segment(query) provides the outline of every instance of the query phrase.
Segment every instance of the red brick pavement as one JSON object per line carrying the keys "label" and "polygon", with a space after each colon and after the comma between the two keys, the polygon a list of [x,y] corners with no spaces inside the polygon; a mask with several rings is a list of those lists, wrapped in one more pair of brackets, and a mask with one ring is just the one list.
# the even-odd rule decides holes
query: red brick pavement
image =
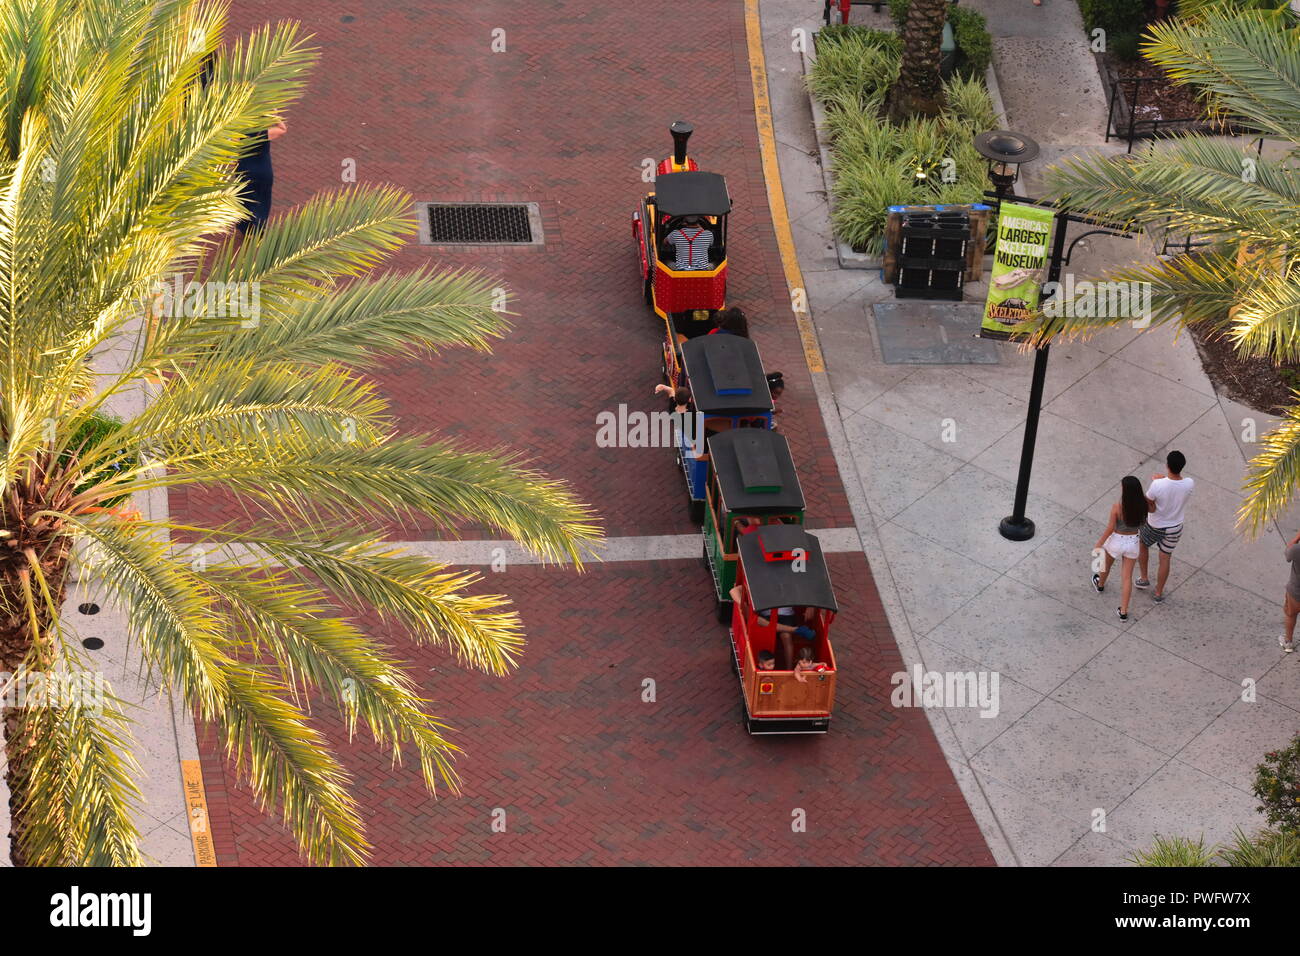
{"label": "red brick pavement", "polygon": [[[234,30],[282,17],[302,21],[324,52],[310,90],[275,147],[277,207],[338,185],[342,161],[356,159],[359,181],[398,183],[422,200],[506,199],[541,202],[548,232],[545,249],[456,250],[411,246],[393,262],[399,269],[429,262],[497,273],[516,295],[517,330],[488,357],[463,353],[393,362],[378,378],[406,425],[524,450],[600,510],[610,535],[687,533],[683,488],[669,451],[598,449],[594,442],[596,413],[620,404],[653,411],[659,323],[641,301],[628,218],[643,190],[640,161],[668,152],[667,122],[683,117],[696,123],[693,153],[706,168],[725,172],[733,196],[731,300],[748,308],[765,365],[787,376],[781,426],[792,444],[815,528],[853,524],[789,311],[761,172],[740,0],[663,0],[654,4],[592,4],[578,0],[418,0],[235,0]],[[842,672],[833,730],[827,737],[754,741],[742,731],[737,687],[728,665],[725,631],[712,620],[712,589],[697,561],[608,565],[578,577],[570,571],[514,568],[483,583],[514,598],[528,626],[531,646],[519,673],[506,681],[464,673],[439,654],[402,645],[438,709],[462,731],[464,796],[431,800],[409,768],[394,769],[362,739],[350,745],[327,710],[316,710],[355,775],[377,863],[992,863],[990,855],[921,712],[888,707],[889,675],[902,666],[864,557],[844,554],[831,560],[843,612],[835,645]],[[211,814],[222,865],[289,864],[297,855],[278,823],[260,815],[229,773],[214,739],[200,731]],[[172,509],[196,523],[234,516],[217,495],[174,494]],[[796,806],[809,811],[808,833],[792,834],[789,815]],[[495,806],[507,810],[507,833],[491,834],[489,814]],[[640,702],[643,677],[658,681],[658,704]],[[491,53],[492,29],[505,28],[506,53]],[[430,529],[404,528],[395,537],[435,536]]]}
{"label": "red brick pavement", "polygon": [[[575,580],[571,572],[533,567],[511,569],[482,583],[509,591],[527,618],[547,620],[549,626],[535,628],[525,667],[506,681],[462,672],[438,653],[401,644],[416,673],[426,675],[439,712],[454,715],[465,787],[461,797],[429,798],[413,771],[395,771],[360,738],[353,745],[322,712],[357,780],[377,863],[410,865],[448,863],[563,863],[972,864],[989,862],[983,843],[919,710],[898,710],[888,705],[889,675],[902,667],[895,644],[873,613],[879,606],[861,557],[836,554],[830,565],[843,605],[839,620],[837,704],[831,734],[817,738],[750,739],[742,729],[739,685],[730,668],[725,631],[712,620],[712,596],[698,561],[609,565]],[[228,802],[230,819],[213,814],[219,858],[224,865],[293,864],[297,850],[279,826],[242,797]],[[204,764],[210,800],[235,793],[220,759]],[[493,809],[505,810],[506,833],[491,832]],[[807,832],[791,831],[793,810],[807,812]],[[655,680],[656,702],[642,702],[643,679]]]}

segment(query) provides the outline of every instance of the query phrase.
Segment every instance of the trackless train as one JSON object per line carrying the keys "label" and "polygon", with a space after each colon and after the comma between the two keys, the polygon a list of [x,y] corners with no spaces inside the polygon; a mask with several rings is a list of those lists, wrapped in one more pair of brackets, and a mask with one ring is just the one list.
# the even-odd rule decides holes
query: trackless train
{"label": "trackless train", "polygon": [[745,727],[750,734],[819,734],[829,729],[836,682],[836,666],[829,630],[838,610],[819,540],[804,528],[805,500],[787,440],[773,429],[773,399],[756,344],[745,335],[717,334],[726,303],[728,220],[732,207],[724,176],[701,170],[686,148],[694,126],[677,121],[670,126],[675,151],[658,165],[655,184],[631,219],[646,302],[665,323],[661,368],[673,408],[685,400],[697,427],[678,429],[676,453],[687,487],[690,517],[702,525],[704,560],[717,594],[719,620],[729,624],[733,668],[740,682]]}

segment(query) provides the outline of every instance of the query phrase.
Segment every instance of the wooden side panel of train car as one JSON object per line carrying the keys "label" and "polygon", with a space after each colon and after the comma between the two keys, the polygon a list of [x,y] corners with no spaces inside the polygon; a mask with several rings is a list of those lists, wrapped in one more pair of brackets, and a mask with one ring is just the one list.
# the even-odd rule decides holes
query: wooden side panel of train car
{"label": "wooden side panel of train car", "polygon": [[805,682],[799,682],[791,671],[759,671],[754,663],[752,649],[746,647],[741,650],[742,682],[751,717],[791,717],[830,713],[833,709],[837,673],[833,670],[819,672],[805,672]]}

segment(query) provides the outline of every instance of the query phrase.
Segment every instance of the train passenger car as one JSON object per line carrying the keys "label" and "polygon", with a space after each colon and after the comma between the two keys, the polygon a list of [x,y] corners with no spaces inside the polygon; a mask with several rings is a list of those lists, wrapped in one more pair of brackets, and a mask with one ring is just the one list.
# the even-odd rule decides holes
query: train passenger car
{"label": "train passenger car", "polygon": [[729,334],[701,336],[684,342],[681,347],[684,382],[690,392],[694,413],[678,431],[678,458],[686,480],[692,522],[701,523],[704,515],[708,472],[708,439],[711,435],[735,429],[771,429],[773,404],[757,347],[749,338]]}
{"label": "train passenger car", "polygon": [[731,590],[736,582],[737,542],[740,537],[753,533],[763,526],[778,523],[803,524],[805,501],[786,437],[774,431],[747,428],[722,432],[709,439],[708,484],[703,528],[704,558],[711,572],[717,596],[719,621],[730,622],[732,615]]}
{"label": "train passenger car", "polygon": [[800,525],[770,524],[740,538],[738,543],[739,569],[731,629],[733,666],[739,677],[744,708],[744,725],[750,734],[819,734],[828,732],[835,698],[836,664],[829,632],[838,610],[819,540]]}

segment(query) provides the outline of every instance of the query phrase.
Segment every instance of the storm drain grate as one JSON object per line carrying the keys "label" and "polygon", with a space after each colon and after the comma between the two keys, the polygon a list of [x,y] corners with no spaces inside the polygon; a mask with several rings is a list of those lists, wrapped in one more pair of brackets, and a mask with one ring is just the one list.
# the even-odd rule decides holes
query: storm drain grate
{"label": "storm drain grate", "polygon": [[499,244],[526,245],[539,244],[543,242],[539,210],[536,203],[425,203],[421,239],[423,243],[464,245]]}

